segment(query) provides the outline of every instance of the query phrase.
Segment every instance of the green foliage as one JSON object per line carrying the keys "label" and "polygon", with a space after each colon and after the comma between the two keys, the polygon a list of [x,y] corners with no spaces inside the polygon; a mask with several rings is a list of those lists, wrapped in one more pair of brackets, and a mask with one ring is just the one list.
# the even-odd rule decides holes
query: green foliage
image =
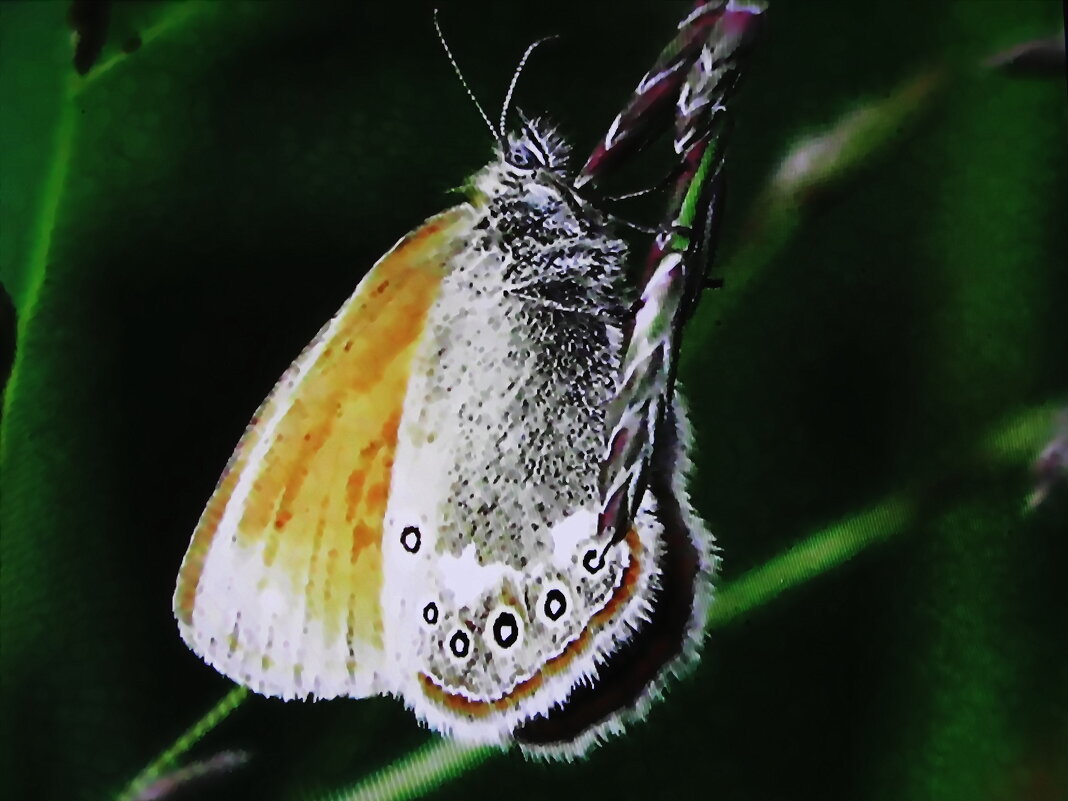
{"label": "green foliage", "polygon": [[[699,433],[694,499],[724,547],[723,584],[705,660],[641,725],[574,766],[526,763],[516,754],[464,750],[424,732],[390,699],[294,705],[241,696],[180,644],[169,608],[175,573],[196,519],[248,417],[278,376],[384,250],[426,216],[456,201],[446,193],[487,159],[491,143],[435,42],[429,4],[238,2],[115,3],[105,50],[84,78],[74,74],[65,3],[6,3],[0,11],[0,277],[17,310],[17,353],[0,420],[3,796],[15,799],[129,798],[170,770],[229,750],[250,755],[232,774],[201,777],[194,798],[573,797],[580,791],[616,798],[685,796],[698,785],[719,799],[1059,799],[1068,785],[1067,637],[1068,500],[1063,486],[1028,516],[1029,464],[1052,431],[1053,409],[1068,397],[1064,80],[1008,76],[982,65],[992,54],[1061,28],[1060,3],[962,1],[941,4],[773,2],[743,88],[728,158],[730,193],[724,227],[725,289],[707,295],[687,335],[681,375]],[[518,106],[559,120],[580,155],[592,146],[687,6],[656,1],[612,6],[457,3],[442,10],[442,24],[475,92],[493,109],[526,43],[558,32],[521,78]],[[778,164],[816,142],[819,158],[786,185]],[[142,46],[127,55],[121,48],[136,31]]]}

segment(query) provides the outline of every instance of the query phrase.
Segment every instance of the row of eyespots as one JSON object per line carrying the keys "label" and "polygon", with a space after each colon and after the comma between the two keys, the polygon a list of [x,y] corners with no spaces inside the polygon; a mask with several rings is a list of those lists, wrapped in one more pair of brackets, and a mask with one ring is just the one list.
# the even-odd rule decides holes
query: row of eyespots
{"label": "row of eyespots", "polygon": [[[520,636],[520,626],[515,615],[507,611],[501,611],[495,618],[491,628],[494,640],[498,647],[506,649],[516,644]],[[558,588],[552,588],[546,593],[542,609],[548,619],[555,622],[566,613],[568,605],[567,596]],[[455,657],[464,659],[470,652],[470,638],[465,632],[458,630],[449,638],[449,647]],[[421,534],[418,527],[409,525],[402,530],[401,543],[403,548],[410,553],[417,553],[421,544]],[[431,626],[436,625],[440,617],[439,609],[433,601],[423,606],[422,615],[424,622]],[[595,573],[603,564],[603,555],[591,550],[587,553],[583,563],[587,570]],[[591,561],[594,557],[600,561],[591,569]]]}
{"label": "row of eyespots", "polygon": [[[511,648],[519,641],[521,629],[518,620],[512,612],[502,610],[495,618],[491,627],[493,639],[496,645],[503,649]],[[553,588],[546,595],[542,610],[549,619],[555,621],[562,617],[567,609],[567,600],[565,594],[557,588]],[[456,630],[449,639],[449,649],[456,658],[465,658],[470,653],[470,639],[468,634],[461,630]],[[429,625],[436,625],[440,617],[437,605],[429,601],[422,610],[423,620]]]}

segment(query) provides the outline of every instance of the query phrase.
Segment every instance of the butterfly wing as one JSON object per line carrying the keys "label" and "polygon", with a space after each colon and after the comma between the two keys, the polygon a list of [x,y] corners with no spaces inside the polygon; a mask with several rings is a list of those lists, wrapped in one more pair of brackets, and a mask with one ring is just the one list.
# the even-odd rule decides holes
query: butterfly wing
{"label": "butterfly wing", "polygon": [[173,607],[183,639],[198,655],[225,675],[267,696],[294,697],[366,696],[381,690],[378,674],[382,658],[381,535],[397,433],[413,355],[422,334],[427,311],[436,298],[451,254],[469,226],[469,206],[460,206],[435,217],[401,241],[372,268],[350,298],[286,372],[251,421],[197,525],[178,577]]}

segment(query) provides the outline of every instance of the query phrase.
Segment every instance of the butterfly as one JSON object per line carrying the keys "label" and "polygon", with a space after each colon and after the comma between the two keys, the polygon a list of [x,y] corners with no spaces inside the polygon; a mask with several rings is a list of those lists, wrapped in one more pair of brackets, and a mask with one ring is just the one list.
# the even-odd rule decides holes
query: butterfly
{"label": "butterfly", "polygon": [[396,695],[429,727],[465,742],[510,745],[547,757],[575,757],[645,714],[672,676],[690,670],[698,658],[717,559],[712,538],[687,497],[690,427],[674,384],[674,350],[649,344],[676,342],[682,328],[663,321],[696,270],[681,227],[658,239],[661,267],[639,288],[628,275],[629,249],[616,221],[586,191],[599,168],[642,142],[655,111],[674,105],[686,131],[683,161],[711,135],[691,120],[720,112],[714,100],[732,85],[742,30],[758,10],[722,2],[699,3],[582,172],[569,170],[569,146],[549,123],[523,116],[515,131],[504,130],[514,77],[496,130],[494,158],[469,180],[466,201],[425,221],[384,255],[278,382],[251,420],[196,527],[178,577],[173,606],[180,633],[191,649],[217,670],[255,692],[285,699]]}

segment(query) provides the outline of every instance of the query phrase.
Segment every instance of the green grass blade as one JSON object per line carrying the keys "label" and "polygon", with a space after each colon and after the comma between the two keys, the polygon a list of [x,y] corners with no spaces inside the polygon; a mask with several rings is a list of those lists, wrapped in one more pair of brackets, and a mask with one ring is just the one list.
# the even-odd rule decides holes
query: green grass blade
{"label": "green grass blade", "polygon": [[133,801],[147,787],[178,762],[181,757],[193,747],[236,709],[250,695],[246,687],[236,687],[229,692],[199,720],[195,723],[133,779],[116,797],[116,801]]}

